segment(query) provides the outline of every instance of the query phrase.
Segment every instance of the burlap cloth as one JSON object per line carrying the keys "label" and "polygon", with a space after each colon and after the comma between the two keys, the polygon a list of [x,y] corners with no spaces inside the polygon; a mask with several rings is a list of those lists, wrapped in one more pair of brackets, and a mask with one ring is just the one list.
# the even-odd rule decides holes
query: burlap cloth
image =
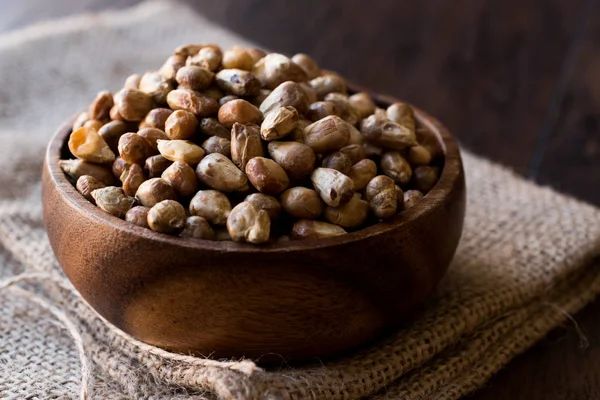
{"label": "burlap cloth", "polygon": [[284,366],[276,371],[265,371],[248,361],[221,362],[172,354],[136,341],[106,324],[81,300],[63,276],[50,250],[42,224],[39,177],[45,143],[61,122],[88,103],[99,89],[117,89],[129,73],[155,68],[178,43],[198,41],[218,42],[225,47],[246,41],[211,24],[181,5],[156,1],[126,11],[83,16],[36,26],[0,37],[0,265],[0,399],[134,398],[271,399],[347,399],[361,397],[405,399],[443,398],[452,400],[481,387],[492,374],[590,301],[600,289],[600,270],[593,259],[600,251],[600,210],[525,181],[503,168],[464,152],[469,196],[463,240],[446,278],[415,320],[390,337],[360,352],[335,361],[294,369]]}

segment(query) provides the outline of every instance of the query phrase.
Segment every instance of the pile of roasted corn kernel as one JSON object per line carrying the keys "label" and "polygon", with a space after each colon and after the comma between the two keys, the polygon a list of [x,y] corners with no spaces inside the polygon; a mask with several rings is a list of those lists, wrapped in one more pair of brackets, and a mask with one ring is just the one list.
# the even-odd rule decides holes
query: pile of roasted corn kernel
{"label": "pile of roasted corn kernel", "polygon": [[61,160],[61,167],[82,195],[106,212],[140,226],[159,232],[203,239],[244,241],[250,243],[336,236],[388,219],[418,202],[438,181],[441,153],[436,138],[416,122],[411,106],[396,102],[385,110],[378,107],[367,93],[348,94],[345,80],[335,73],[322,71],[310,57],[300,53],[291,58],[276,53],[266,54],[258,49],[235,47],[225,51],[214,45],[186,45],[176,49],[159,70],[128,77],[123,88],[114,95],[107,91],[100,92],[89,108],[76,119],[67,145],[75,160]]}

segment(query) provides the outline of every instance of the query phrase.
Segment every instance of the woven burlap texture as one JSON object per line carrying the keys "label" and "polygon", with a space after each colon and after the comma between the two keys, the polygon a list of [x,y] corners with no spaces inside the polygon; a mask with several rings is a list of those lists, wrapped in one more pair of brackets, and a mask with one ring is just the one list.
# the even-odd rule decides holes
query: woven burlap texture
{"label": "woven burlap texture", "polygon": [[42,221],[39,178],[45,143],[61,122],[86,105],[100,89],[118,89],[128,74],[157,68],[174,47],[184,42],[214,42],[226,47],[245,40],[208,22],[180,4],[153,1],[129,10],[77,17],[36,26],[0,37],[0,235],[0,399],[70,399],[74,398],[129,399],[349,399],[363,397],[378,399],[455,399],[480,387],[497,370],[595,297],[600,288],[600,272],[593,260],[600,252],[600,210],[525,181],[503,168],[464,152],[468,191],[468,205],[463,238],[449,272],[417,317],[398,332],[362,351],[334,361],[295,369],[283,366],[276,371],[265,371],[249,361],[222,362],[168,353],[135,340],[108,325],[79,298],[60,271],[47,242]]}

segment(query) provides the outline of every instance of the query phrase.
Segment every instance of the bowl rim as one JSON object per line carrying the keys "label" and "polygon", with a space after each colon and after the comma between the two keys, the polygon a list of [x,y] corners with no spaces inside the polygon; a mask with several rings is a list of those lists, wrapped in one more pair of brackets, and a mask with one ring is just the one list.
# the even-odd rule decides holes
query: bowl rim
{"label": "bowl rim", "polygon": [[[70,118],[60,126],[51,139],[47,147],[44,166],[53,185],[73,210],[95,222],[105,224],[115,229],[136,236],[140,239],[150,240],[160,245],[173,245],[214,252],[255,253],[285,253],[310,249],[319,249],[344,245],[387,233],[422,218],[444,204],[444,200],[463,178],[462,162],[459,147],[447,128],[436,119],[417,107],[413,106],[416,118],[436,136],[444,154],[444,165],[439,179],[434,188],[429,191],[418,204],[398,214],[390,219],[344,235],[328,238],[296,240],[281,242],[271,242],[259,245],[229,241],[216,241],[182,237],[159,233],[136,225],[106,213],[83,197],[69,181],[59,165],[60,156],[65,142],[71,132],[73,122],[76,116]],[[389,105],[400,100],[391,96],[378,94],[353,85],[349,85],[351,92],[367,92],[378,105]]]}

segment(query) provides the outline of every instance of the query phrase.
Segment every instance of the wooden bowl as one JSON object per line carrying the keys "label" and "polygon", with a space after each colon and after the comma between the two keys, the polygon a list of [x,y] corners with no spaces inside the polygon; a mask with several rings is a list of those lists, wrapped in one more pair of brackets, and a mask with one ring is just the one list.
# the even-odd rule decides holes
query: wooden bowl
{"label": "wooden bowl", "polygon": [[[274,243],[260,246],[229,242],[207,241],[170,236],[139,227],[103,212],[81,196],[67,179],[57,163],[62,155],[68,154],[66,143],[71,130],[71,120],[61,127],[48,145],[43,173],[44,219],[52,248],[62,268],[77,290],[97,312],[122,330],[143,341],[172,351],[215,357],[242,357],[265,360],[285,358],[299,360],[339,353],[374,338],[385,328],[396,325],[421,303],[442,278],[455,252],[462,230],[465,206],[465,182],[459,149],[450,134],[439,122],[422,111],[416,110],[416,118],[439,139],[445,158],[439,182],[416,206],[385,222],[335,238]],[[384,107],[397,100],[372,94],[379,104]]]}

